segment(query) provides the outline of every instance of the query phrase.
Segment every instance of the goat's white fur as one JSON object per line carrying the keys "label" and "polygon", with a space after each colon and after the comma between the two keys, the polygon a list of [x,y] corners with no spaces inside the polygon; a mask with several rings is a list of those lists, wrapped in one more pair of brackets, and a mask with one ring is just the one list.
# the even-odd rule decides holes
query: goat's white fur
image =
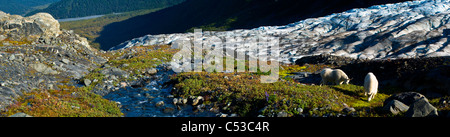
{"label": "goat's white fur", "polygon": [[320,86],[325,84],[325,86],[328,82],[332,82],[337,85],[340,85],[344,83],[344,84],[348,84],[350,80],[346,74],[345,73],[345,72],[339,69],[324,68],[321,72],[320,74],[322,78]]}
{"label": "goat's white fur", "polygon": [[364,94],[365,96],[369,95],[368,100],[369,101],[373,99],[377,93],[378,87],[378,81],[374,74],[370,72],[366,75],[364,82],[364,88],[365,94]]}

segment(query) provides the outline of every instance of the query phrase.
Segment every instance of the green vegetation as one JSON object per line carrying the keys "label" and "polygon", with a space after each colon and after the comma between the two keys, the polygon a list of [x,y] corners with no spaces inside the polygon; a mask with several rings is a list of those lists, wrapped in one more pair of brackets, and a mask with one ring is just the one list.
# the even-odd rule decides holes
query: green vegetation
{"label": "green vegetation", "polygon": [[11,40],[8,38],[5,39],[1,41],[0,42],[0,46],[4,46],[8,45],[15,46],[21,45],[30,44],[33,42],[24,39],[19,41]]}
{"label": "green vegetation", "polygon": [[[310,64],[305,66],[293,65],[281,65],[279,74],[281,79],[274,83],[261,83],[260,77],[269,73],[256,72],[232,73],[185,72],[172,75],[170,83],[175,85],[172,94],[176,97],[188,98],[192,96],[201,96],[205,99],[203,104],[208,105],[224,113],[235,113],[243,117],[251,117],[259,115],[274,116],[282,112],[292,117],[299,116],[303,114],[310,116],[319,116],[343,114],[361,117],[393,117],[402,116],[402,114],[398,115],[387,114],[382,111],[383,102],[393,94],[406,91],[406,90],[393,87],[385,87],[380,89],[374,99],[368,103],[363,91],[364,87],[352,84],[344,85],[326,85],[322,86],[301,84],[294,80],[284,78],[296,72],[316,72],[326,67],[333,68],[337,66]],[[96,68],[80,80],[89,79],[93,82],[88,86],[80,87],[68,86],[69,79],[62,81],[63,85],[58,86],[59,90],[48,90],[38,89],[26,93],[1,113],[8,116],[20,112],[39,117],[117,117],[123,115],[115,102],[111,102],[92,92],[97,85],[102,83],[107,78],[101,72],[104,68]],[[119,78],[112,83],[118,82],[136,80],[131,78],[141,78],[144,72],[165,62],[170,62],[174,54],[180,50],[173,49],[168,45],[160,45],[158,46],[136,46],[131,48],[101,53],[101,56],[110,59],[106,64],[131,73],[129,79]],[[443,105],[442,100],[449,100],[448,95],[437,98],[430,98],[430,103],[445,114],[450,111],[450,105]],[[249,68],[249,62],[245,61],[245,69]],[[356,111],[343,111],[350,107]],[[234,60],[236,70],[238,61]]]}
{"label": "green vegetation", "polygon": [[[95,69],[81,79],[81,81],[84,81],[86,79],[92,80],[92,83],[88,86],[86,86],[86,90],[87,89],[90,91],[92,91],[94,87],[105,79],[105,76],[99,72],[104,69],[98,68],[96,69]],[[93,80],[98,80],[96,81]]]}
{"label": "green vegetation", "polygon": [[[109,65],[117,67],[125,71],[132,71],[134,75],[140,74],[150,68],[153,68],[163,63],[164,62],[170,62],[172,58],[173,54],[174,54],[180,50],[176,49],[171,49],[170,46],[166,45],[163,45],[159,46],[140,46],[134,47],[131,49],[135,51],[132,56],[131,58],[117,59],[109,61]],[[126,65],[123,64],[128,64]]]}
{"label": "green vegetation", "polygon": [[[6,111],[1,113],[8,116],[20,112],[22,112],[35,117],[118,117],[123,115],[116,103],[102,98],[101,96],[94,93],[92,91],[97,84],[99,84],[105,80],[105,76],[101,72],[103,68],[98,68],[93,70],[80,80],[89,79],[93,82],[88,86],[79,87],[67,86],[68,79],[60,82],[66,84],[58,86],[59,90],[39,90],[37,89],[32,92],[25,93],[25,95],[20,98],[16,99],[15,103],[7,107]],[[128,71],[133,71],[130,77],[139,77],[141,73],[148,69],[156,66],[162,62],[167,62],[171,59],[173,54],[179,50],[175,49],[171,49],[170,46],[163,45],[161,46],[142,46],[130,48],[126,53],[130,53],[132,49],[135,53],[126,55],[131,55],[134,56],[126,59],[118,59],[124,56],[123,52],[115,51],[103,55],[104,57],[112,59],[107,63],[113,66]],[[114,82],[127,80],[124,78],[120,78]],[[128,66],[124,66],[123,64],[129,64]]]}
{"label": "green vegetation", "polygon": [[[101,55],[111,60],[106,63],[112,66],[112,67],[116,67],[127,72],[132,72],[128,79],[120,77],[112,83],[117,83],[121,81],[133,80],[132,77],[138,78],[142,77],[143,72],[147,71],[148,69],[153,68],[159,65],[163,62],[169,62],[172,57],[178,50],[176,49],[172,49],[167,45],[163,45],[159,46],[138,46],[128,49],[124,52],[112,51],[109,53]],[[100,72],[104,69],[102,68],[98,68],[93,70],[88,74],[81,79],[82,82],[84,79],[88,79],[92,81],[89,86],[86,87],[87,90],[92,91],[97,84],[99,84],[105,80],[105,75]],[[134,52],[131,58],[122,58],[125,52],[129,53],[132,49]]]}
{"label": "green vegetation", "polygon": [[[374,99],[369,102],[367,100],[368,96],[364,96],[364,87],[352,84],[344,85],[328,85],[322,86],[301,84],[289,79],[282,79],[274,83],[260,83],[260,73],[218,73],[196,72],[179,73],[171,79],[175,84],[173,94],[177,97],[181,97],[186,98],[192,96],[201,96],[205,98],[204,104],[212,106],[225,112],[236,113],[244,117],[261,115],[272,116],[284,111],[289,116],[299,116],[299,110],[303,110],[302,114],[306,114],[310,116],[336,115],[337,113],[350,115],[360,117],[396,117],[402,115],[394,115],[385,113],[382,109],[385,99],[396,93],[405,92],[405,90],[393,87],[385,87],[380,89]],[[281,66],[280,73],[280,78],[284,75],[289,75],[293,72],[315,72],[325,67],[333,67],[326,65],[308,65],[304,66],[292,65],[287,66]],[[431,99],[430,103],[437,107],[439,111],[449,112],[450,110],[450,105],[442,105],[439,101],[449,97],[445,96],[435,99]],[[342,111],[347,107],[352,107],[356,111]]]}
{"label": "green vegetation", "polygon": [[194,32],[195,29],[202,29],[202,31],[226,31],[232,28],[231,25],[237,21],[237,19],[235,16],[234,18],[230,18],[223,21],[219,21],[218,23],[212,23],[207,25],[203,25],[198,27],[193,27],[187,30],[186,32]]}
{"label": "green vegetation", "polygon": [[430,99],[429,102],[438,109],[438,111],[444,112],[442,113],[444,114],[448,114],[450,111],[450,103],[448,103],[448,102],[444,104],[442,101],[444,100],[448,101],[450,100],[450,96],[442,96],[444,97],[433,98],[435,99]]}
{"label": "green vegetation", "polygon": [[83,37],[86,37],[90,43],[91,46],[97,49],[100,49],[100,44],[94,42],[96,38],[100,36],[100,32],[102,31],[104,27],[110,24],[115,22],[119,22],[137,16],[146,14],[160,10],[161,8],[158,8],[154,9],[150,9],[140,10],[122,13],[120,14],[109,14],[102,17],[91,19],[75,21],[65,22],[60,22],[61,26],[62,29],[71,30]]}
{"label": "green vegetation", "polygon": [[154,9],[158,8],[167,7],[181,3],[186,0],[62,0],[52,4],[48,7],[44,9],[31,12],[26,15],[32,15],[39,12],[43,12],[50,13],[54,18],[59,19],[66,18],[81,17],[93,15],[97,15],[115,13],[131,11],[146,9]]}
{"label": "green vegetation", "polygon": [[[172,91],[175,96],[183,97],[196,96],[204,96],[206,105],[210,105],[234,112],[242,116],[256,116],[260,110],[265,115],[276,114],[282,111],[286,112],[291,116],[299,115],[298,108],[304,109],[303,113],[320,116],[327,113],[339,113],[347,105],[356,109],[356,116],[385,116],[379,110],[382,106],[385,98],[390,96],[383,93],[382,89],[372,102],[367,102],[367,97],[364,96],[363,87],[354,85],[324,86],[315,86],[298,84],[292,81],[280,81],[273,83],[260,83],[260,76],[253,73],[208,73],[204,72],[196,73],[181,73],[174,77],[176,91]],[[229,108],[225,106],[229,103],[233,104]],[[370,113],[366,113],[368,109]]]}
{"label": "green vegetation", "polygon": [[308,72],[313,73],[318,71],[324,68],[328,68],[327,67],[331,68],[334,66],[330,65],[316,65],[318,64],[310,65],[309,64],[304,66],[294,65],[284,65],[280,67],[280,71],[279,72],[280,78],[286,79],[287,80],[291,80],[285,77],[293,74],[291,73],[298,72]]}
{"label": "green vegetation", "polygon": [[118,117],[123,115],[120,110],[116,103],[102,98],[102,97],[91,92],[85,87],[78,87],[62,85],[63,86],[57,86],[62,90],[36,90],[32,92],[27,93],[16,101],[14,104],[7,107],[7,111],[1,113],[8,115],[12,115],[16,113],[22,112],[35,117]]}

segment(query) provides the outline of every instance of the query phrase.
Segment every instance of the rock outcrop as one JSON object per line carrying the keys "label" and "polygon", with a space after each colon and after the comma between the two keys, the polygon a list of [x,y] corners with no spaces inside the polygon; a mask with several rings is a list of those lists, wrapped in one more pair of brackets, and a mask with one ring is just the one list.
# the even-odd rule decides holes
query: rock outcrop
{"label": "rock outcrop", "polygon": [[0,11],[0,44],[7,45],[13,45],[11,41],[18,41],[22,43],[31,44],[75,44],[82,45],[90,50],[94,50],[90,46],[86,38],[81,37],[77,34],[73,33],[73,31],[61,30],[59,22],[55,19],[50,14],[46,13],[38,13],[32,16],[28,17],[24,17],[17,15],[11,15]]}
{"label": "rock outcrop", "polygon": [[405,116],[408,117],[437,117],[438,115],[438,113],[437,108],[436,108],[427,101],[429,100],[424,97],[423,97],[413,103],[405,113]]}
{"label": "rock outcrop", "polygon": [[401,113],[406,112],[409,108],[410,107],[401,102],[397,100],[393,100],[391,101],[387,104],[384,107],[383,105],[383,110],[393,114],[395,115]]}
{"label": "rock outcrop", "polygon": [[395,115],[399,113],[404,113],[406,117],[437,117],[438,113],[437,109],[433,105],[429,103],[428,99],[423,95],[419,93],[413,92],[403,92],[405,93],[400,93],[393,95],[387,99],[385,100],[383,109],[387,112],[391,113]]}
{"label": "rock outcrop", "polygon": [[58,86],[68,84],[74,85],[84,76],[94,69],[99,67],[98,65],[108,61],[97,54],[97,50],[91,48],[86,38],[81,37],[72,31],[60,30],[60,24],[49,14],[45,13],[41,13],[28,17],[23,17],[16,15],[11,15],[0,12],[0,90],[0,109],[4,109],[8,105],[14,102],[16,98],[21,96],[25,93],[34,92],[34,89],[42,90],[51,89],[58,89]]}
{"label": "rock outcrop", "polygon": [[58,21],[53,18],[50,14],[46,13],[39,13],[29,17],[24,17],[17,15],[10,15],[0,11],[0,32],[3,36],[12,40],[19,41],[24,40],[32,41],[40,38],[43,39],[52,37],[56,37],[62,33],[60,29],[60,25]]}

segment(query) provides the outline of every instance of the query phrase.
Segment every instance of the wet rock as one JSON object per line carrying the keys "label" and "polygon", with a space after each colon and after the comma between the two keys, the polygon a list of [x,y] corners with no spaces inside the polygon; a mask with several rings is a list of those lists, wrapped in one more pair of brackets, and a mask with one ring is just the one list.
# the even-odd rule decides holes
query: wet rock
{"label": "wet rock", "polygon": [[174,105],[178,104],[178,99],[176,98],[173,99],[173,103]]}
{"label": "wet rock", "polygon": [[134,81],[130,83],[131,87],[136,88],[138,88],[145,87],[145,86],[147,83],[145,80],[141,79],[140,80]]}
{"label": "wet rock", "polygon": [[189,99],[183,98],[182,98],[181,102],[183,105],[187,104],[188,100]]}
{"label": "wet rock", "polygon": [[185,105],[186,103],[183,102],[184,98],[181,97],[177,99],[177,104],[181,105]]}
{"label": "wet rock", "polygon": [[151,99],[155,98],[155,97],[148,93],[144,93],[144,96],[147,98]]}
{"label": "wet rock", "polygon": [[194,105],[194,106],[202,102],[200,101],[203,101],[203,97],[201,96],[197,96],[199,97],[191,97],[192,99],[192,105]]}
{"label": "wet rock", "polygon": [[166,107],[163,112],[166,113],[170,113],[174,112],[175,108],[171,107]]}
{"label": "wet rock", "polygon": [[164,105],[164,101],[159,101],[154,105],[157,107],[165,106]]}
{"label": "wet rock", "polygon": [[201,111],[207,107],[203,104],[199,104],[201,105],[197,105],[196,108],[197,110],[201,110]]}
{"label": "wet rock", "polygon": [[151,68],[147,70],[146,73],[150,75],[156,74],[158,72],[156,68]]}
{"label": "wet rock", "polygon": [[138,93],[133,95],[134,98],[138,98],[142,97],[142,95]]}

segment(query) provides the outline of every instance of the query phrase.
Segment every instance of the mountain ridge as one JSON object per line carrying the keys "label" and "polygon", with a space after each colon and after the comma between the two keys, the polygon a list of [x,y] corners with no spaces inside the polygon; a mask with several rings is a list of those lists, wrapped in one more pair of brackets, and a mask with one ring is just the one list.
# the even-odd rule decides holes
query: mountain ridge
{"label": "mountain ridge", "polygon": [[93,15],[100,15],[104,14],[117,13],[131,11],[145,9],[151,9],[171,6],[179,3],[185,0],[62,0],[52,4],[48,7],[44,9],[40,10],[32,11],[25,16],[29,16],[41,12],[46,12],[51,14],[57,19],[68,18],[81,17]]}
{"label": "mountain ridge", "polygon": [[0,3],[0,11],[6,12],[6,13],[22,15],[26,14],[28,12],[32,12],[30,11],[34,9],[32,8],[36,8],[36,6],[40,6],[52,3],[59,1],[60,0],[1,0]]}

